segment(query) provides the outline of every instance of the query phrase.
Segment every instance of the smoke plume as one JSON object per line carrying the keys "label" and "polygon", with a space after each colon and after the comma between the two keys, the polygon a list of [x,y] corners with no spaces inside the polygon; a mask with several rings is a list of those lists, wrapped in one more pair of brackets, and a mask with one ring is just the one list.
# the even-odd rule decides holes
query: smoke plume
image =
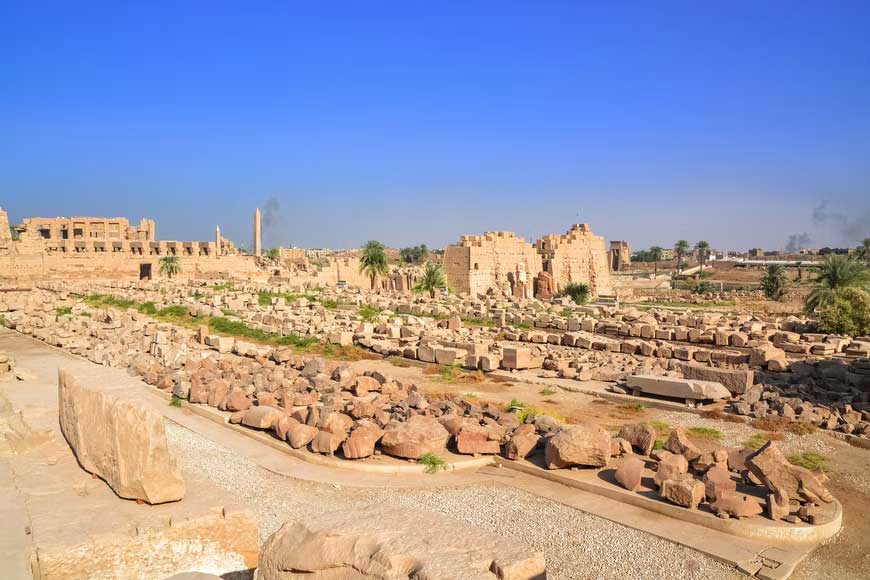
{"label": "smoke plume", "polygon": [[788,241],[785,247],[785,252],[790,254],[795,253],[810,246],[811,242],[811,239],[808,233],[804,232],[799,234],[793,234],[789,236]]}
{"label": "smoke plume", "polygon": [[261,217],[261,231],[263,246],[265,248],[272,247],[279,245],[283,221],[283,217],[279,200],[273,196],[268,199],[262,204]]}
{"label": "smoke plume", "polygon": [[838,242],[850,246],[858,244],[866,237],[870,237],[870,212],[865,211],[856,215],[847,215],[837,212],[828,210],[828,203],[825,199],[815,207],[812,214],[813,221],[816,226],[833,229],[837,237]]}

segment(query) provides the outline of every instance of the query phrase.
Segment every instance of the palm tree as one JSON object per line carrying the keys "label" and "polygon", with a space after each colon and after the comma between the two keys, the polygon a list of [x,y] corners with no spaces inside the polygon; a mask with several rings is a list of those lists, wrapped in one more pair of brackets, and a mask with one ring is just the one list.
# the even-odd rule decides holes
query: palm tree
{"label": "palm tree", "polygon": [[708,241],[701,240],[696,243],[695,249],[698,250],[700,266],[700,272],[703,273],[703,267],[710,247]]}
{"label": "palm tree", "polygon": [[564,287],[565,294],[571,297],[576,304],[583,304],[588,301],[590,294],[590,289],[588,284],[581,282],[577,283],[571,282]]}
{"label": "palm tree", "polygon": [[814,287],[807,297],[805,304],[805,312],[812,313],[821,308],[833,303],[837,292],[847,288],[853,288],[870,289],[870,270],[859,260],[853,257],[839,254],[827,254],[821,264],[819,272],[813,281]]}
{"label": "palm tree", "polygon": [[865,238],[860,246],[857,247],[856,252],[857,257],[867,263],[870,263],[870,238]]}
{"label": "palm tree", "polygon": [[371,289],[374,290],[377,277],[386,275],[389,271],[385,247],[382,243],[373,240],[367,242],[362,249],[362,255],[360,259],[360,264],[359,271],[368,275],[371,281]]}
{"label": "palm tree", "polygon": [[653,259],[654,263],[654,278],[658,277],[657,276],[657,262],[662,259],[664,250],[660,247],[656,246],[652,246],[649,251],[649,257]]}
{"label": "palm tree", "polygon": [[677,259],[677,266],[678,270],[682,271],[682,258],[686,255],[689,250],[690,246],[688,240],[678,240],[674,246],[674,251],[676,255]]}
{"label": "palm tree", "polygon": [[785,293],[785,290],[789,282],[785,266],[781,264],[772,264],[767,267],[765,272],[761,279],[761,287],[767,297],[774,300],[781,300]]}
{"label": "palm tree", "polygon": [[162,275],[166,275],[169,279],[181,272],[181,264],[178,256],[165,256],[159,259],[159,270]]}
{"label": "palm tree", "polygon": [[441,266],[432,262],[427,262],[422,275],[418,280],[413,289],[417,292],[429,291],[430,298],[434,298],[437,289],[444,288],[447,284]]}

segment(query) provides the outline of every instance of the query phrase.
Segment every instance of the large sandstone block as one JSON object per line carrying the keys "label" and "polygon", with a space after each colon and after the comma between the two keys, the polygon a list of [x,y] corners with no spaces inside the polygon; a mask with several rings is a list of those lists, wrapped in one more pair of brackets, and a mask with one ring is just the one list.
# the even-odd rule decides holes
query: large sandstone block
{"label": "large sandstone block", "polygon": [[603,467],[607,465],[610,458],[611,437],[609,433],[602,428],[585,425],[566,425],[560,429],[558,433],[548,440],[545,450],[545,461],[548,469],[555,469],[575,466],[596,467]]}
{"label": "large sandstone block", "polygon": [[808,469],[789,463],[773,441],[769,441],[746,459],[746,465],[750,471],[754,475],[773,493],[784,492],[788,497],[819,504],[832,502],[834,498],[820,480]]}
{"label": "large sandstone block", "polygon": [[730,392],[721,384],[716,382],[649,375],[634,375],[627,378],[627,386],[635,392],[671,397],[682,399],[701,400],[730,398]]}
{"label": "large sandstone block", "polygon": [[532,364],[531,359],[531,352],[529,349],[514,347],[504,347],[502,365],[506,369],[517,369],[517,370],[530,368]]}
{"label": "large sandstone block", "polygon": [[684,378],[692,380],[697,380],[720,383],[733,395],[739,395],[744,393],[753,385],[754,379],[754,371],[750,370],[732,370],[694,364],[682,364],[681,368]]}
{"label": "large sandstone block", "polygon": [[68,372],[60,369],[58,382],[59,421],[61,429],[77,459],[84,469],[103,478],[119,497],[142,500],[154,504],[180,500],[185,494],[185,485],[180,473],[170,456],[162,417],[152,410],[125,398],[121,395],[92,386],[83,386]]}
{"label": "large sandstone block", "polygon": [[513,540],[493,535],[450,518],[427,512],[378,506],[361,510],[345,510],[327,513],[313,518],[288,522],[266,540],[261,553],[258,574],[261,580],[379,580],[410,578],[434,580],[544,580],[546,564],[543,555]]}
{"label": "large sandstone block", "polygon": [[445,452],[450,433],[434,418],[414,414],[406,423],[392,423],[387,426],[381,442],[384,452],[394,456],[412,459],[416,459],[426,453],[440,454]]}

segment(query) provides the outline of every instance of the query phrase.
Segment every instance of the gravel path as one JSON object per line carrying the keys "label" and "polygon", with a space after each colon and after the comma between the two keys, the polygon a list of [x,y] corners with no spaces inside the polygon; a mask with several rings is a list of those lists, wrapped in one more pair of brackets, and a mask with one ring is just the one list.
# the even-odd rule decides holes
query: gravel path
{"label": "gravel path", "polygon": [[266,471],[250,461],[188,430],[167,422],[167,434],[174,456],[182,469],[209,480],[236,496],[254,510],[259,524],[261,542],[289,519],[310,517],[326,511],[343,508],[350,504],[357,508],[372,504],[388,504],[436,512],[522,542],[545,553],[548,565],[548,578],[555,580],[608,579],[628,580],[653,578],[690,580],[743,578],[733,570],[701,554],[665,541],[509,487],[493,484],[421,490],[378,489],[362,490],[295,480]]}

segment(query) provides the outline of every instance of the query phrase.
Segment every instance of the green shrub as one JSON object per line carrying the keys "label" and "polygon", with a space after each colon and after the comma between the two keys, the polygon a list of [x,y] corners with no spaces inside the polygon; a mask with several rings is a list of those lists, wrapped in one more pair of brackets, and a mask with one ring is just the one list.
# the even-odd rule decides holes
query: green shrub
{"label": "green shrub", "polygon": [[555,390],[548,387],[543,389],[538,393],[544,396],[549,396],[555,394],[556,392]]}
{"label": "green shrub", "polygon": [[169,406],[176,407],[181,407],[183,402],[183,399],[174,395],[173,394],[169,402]]}
{"label": "green shrub", "polygon": [[710,282],[705,280],[700,281],[692,289],[692,293],[697,294],[702,294],[711,293],[716,291],[716,287]]}
{"label": "green shrub", "polygon": [[56,308],[55,312],[57,317],[68,315],[72,314],[72,307],[58,307],[60,308]]}
{"label": "green shrub", "polygon": [[358,314],[363,320],[367,322],[371,321],[381,314],[384,311],[380,308],[374,307],[367,305],[365,305],[359,309]]}
{"label": "green shrub", "polygon": [[766,434],[758,433],[753,435],[748,439],[743,442],[743,447],[751,449],[758,449],[766,443],[769,439]]}
{"label": "green shrub", "polygon": [[158,312],[155,304],[152,300],[144,303],[138,307],[139,312],[148,315],[154,315]]}
{"label": "green shrub", "polygon": [[334,299],[323,299],[319,302],[327,309],[333,309],[337,308],[338,304],[338,301]]}
{"label": "green shrub", "polygon": [[580,282],[579,283],[571,282],[564,287],[564,293],[572,299],[577,304],[585,304],[590,299],[590,289],[588,284]]}
{"label": "green shrub", "polygon": [[651,427],[658,433],[666,433],[671,430],[671,426],[667,422],[659,420],[650,420],[647,424]]}
{"label": "green shrub", "polygon": [[851,336],[862,336],[870,334],[870,293],[860,288],[849,287],[834,292],[833,303],[820,309],[818,313],[818,328],[823,332],[835,334],[843,334]]}
{"label": "green shrub", "polygon": [[423,465],[425,473],[430,474],[434,474],[439,471],[446,470],[448,466],[447,461],[441,457],[431,452],[426,452],[417,459],[418,464]]}
{"label": "green shrub", "polygon": [[182,305],[173,305],[164,308],[156,312],[156,317],[166,319],[189,317],[189,311],[187,307]]}
{"label": "green shrub", "polygon": [[664,449],[664,440],[662,439],[656,439],[653,446],[653,450],[660,450]]}
{"label": "green shrub", "polygon": [[820,469],[822,469],[828,460],[826,456],[813,452],[802,452],[800,453],[792,454],[787,456],[787,460],[791,463],[813,471]]}
{"label": "green shrub", "polygon": [[714,428],[702,427],[691,427],[686,430],[688,435],[702,439],[722,439],[725,435],[719,430]]}
{"label": "green shrub", "polygon": [[525,403],[514,398],[511,402],[504,407],[504,411],[510,413],[519,411],[526,408]]}

